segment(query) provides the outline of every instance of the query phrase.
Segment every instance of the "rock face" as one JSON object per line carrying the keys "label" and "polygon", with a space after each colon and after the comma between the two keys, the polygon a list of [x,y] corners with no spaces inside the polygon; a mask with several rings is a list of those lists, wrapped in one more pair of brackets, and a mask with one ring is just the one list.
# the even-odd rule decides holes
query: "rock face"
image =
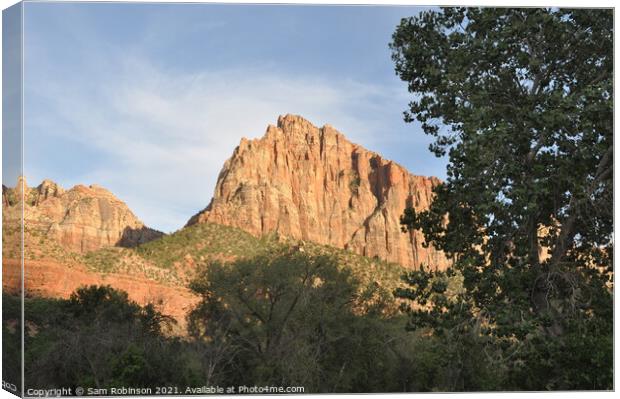
{"label": "rock face", "polygon": [[22,177],[15,189],[3,186],[3,214],[7,217],[18,218],[21,210],[20,192],[23,188],[25,228],[40,230],[49,237],[56,239],[60,244],[71,251],[83,253],[107,246],[122,246],[129,247],[161,237],[163,233],[146,227],[131,211],[126,204],[118,199],[106,189],[95,185],[88,186],[78,185],[67,191],[50,180],[45,180],[35,188],[29,188]]}
{"label": "rock face", "polygon": [[[116,273],[99,273],[91,271],[80,265],[69,267],[64,263],[59,263],[50,259],[38,261],[26,260],[24,265],[26,278],[24,282],[27,295],[68,299],[75,290],[84,285],[108,285],[127,292],[130,299],[142,305],[150,303],[162,305],[160,309],[163,313],[174,317],[178,323],[178,333],[182,334],[185,330],[187,313],[199,302],[200,298],[185,287],[168,285],[142,277]],[[18,295],[21,291],[21,265],[18,259],[3,259],[2,282],[4,292]]]}
{"label": "rock face", "polygon": [[213,198],[207,208],[191,218],[188,224],[210,222],[238,227],[256,235],[273,232],[292,238],[307,240],[351,250],[362,255],[379,258],[413,268],[422,264],[433,269],[445,269],[450,263],[443,254],[431,247],[425,248],[422,234],[418,232],[406,233],[401,232],[400,217],[407,206],[413,206],[416,210],[427,209],[432,199],[432,188],[441,182],[437,178],[412,175],[403,167],[351,142],[329,125],[318,128],[299,116],[287,115],[279,117],[277,126],[269,125],[263,138],[252,140],[243,139],[220,173]]}

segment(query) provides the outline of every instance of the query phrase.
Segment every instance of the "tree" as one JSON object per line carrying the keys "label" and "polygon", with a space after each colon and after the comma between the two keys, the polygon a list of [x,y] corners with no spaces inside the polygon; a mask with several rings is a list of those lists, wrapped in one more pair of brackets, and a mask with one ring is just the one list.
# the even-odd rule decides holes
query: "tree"
{"label": "tree", "polygon": [[442,330],[468,325],[467,333],[491,339],[499,359],[510,364],[516,379],[505,383],[524,389],[584,388],[610,388],[612,383],[612,351],[611,347],[613,254],[613,10],[445,8],[402,20],[394,33],[391,45],[396,72],[414,95],[404,119],[409,122],[419,121],[425,133],[435,138],[430,148],[437,156],[448,155],[447,180],[435,188],[435,197],[430,209],[421,213],[406,209],[402,222],[409,229],[421,229],[427,240],[453,259],[455,272],[462,273],[464,292],[449,300],[429,283],[429,276],[419,272],[406,277],[412,289],[399,291],[396,295],[416,301],[437,301],[442,310],[430,318],[433,306],[413,307],[414,328],[426,326]]}
{"label": "tree", "polygon": [[63,299],[27,298],[24,305],[27,323],[32,331],[26,335],[25,378],[28,387],[46,388],[63,387],[105,388],[122,386],[141,387],[156,387],[174,384],[181,387],[185,384],[190,385],[199,381],[192,376],[192,347],[175,337],[167,336],[173,319],[160,313],[150,304],[142,306],[130,300],[127,293],[108,286],[90,286],[77,289],[68,300]]}
{"label": "tree", "polygon": [[307,392],[348,392],[395,391],[409,388],[402,370],[408,346],[402,342],[402,328],[392,319],[383,319],[372,307],[358,302],[377,299],[367,295],[347,267],[342,267],[330,256],[312,256],[288,247],[284,247],[254,258],[240,259],[230,264],[211,263],[199,273],[190,287],[203,298],[189,315],[189,330],[192,337],[203,343],[205,379],[222,385],[303,386]]}

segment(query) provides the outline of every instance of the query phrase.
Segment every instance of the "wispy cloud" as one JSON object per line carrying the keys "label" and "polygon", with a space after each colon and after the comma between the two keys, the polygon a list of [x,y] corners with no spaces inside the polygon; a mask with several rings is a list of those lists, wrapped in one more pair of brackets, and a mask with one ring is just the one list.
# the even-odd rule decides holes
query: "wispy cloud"
{"label": "wispy cloud", "polygon": [[[389,139],[383,131],[388,124],[381,112],[386,103],[393,103],[395,111],[401,109],[405,98],[401,90],[348,80],[329,82],[315,76],[291,76],[261,68],[243,68],[195,73],[182,73],[163,70],[143,59],[126,57],[117,59],[113,74],[91,81],[80,79],[58,79],[33,83],[38,112],[29,118],[26,132],[47,132],[65,140],[73,140],[92,148],[106,157],[107,161],[82,171],[72,183],[97,183],[108,187],[129,205],[142,220],[149,225],[168,231],[180,228],[190,216],[208,204],[221,166],[242,137],[261,137],[268,124],[275,123],[278,115],[288,113],[300,114],[318,125],[330,123],[347,135],[351,140],[372,148],[375,141]],[[33,166],[34,173],[45,173]],[[32,176],[37,179],[56,176]]]}

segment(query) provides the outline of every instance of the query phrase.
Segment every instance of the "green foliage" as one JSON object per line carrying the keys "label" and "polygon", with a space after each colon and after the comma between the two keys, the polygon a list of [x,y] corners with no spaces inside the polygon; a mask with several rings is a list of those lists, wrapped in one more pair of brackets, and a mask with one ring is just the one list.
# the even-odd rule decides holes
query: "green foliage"
{"label": "green foliage", "polygon": [[[164,270],[173,271],[175,262],[182,262],[188,255],[199,265],[204,266],[214,262],[229,262],[240,259],[249,259],[259,256],[268,256],[296,248],[311,256],[330,256],[335,258],[338,264],[349,269],[361,283],[366,288],[377,294],[376,290],[372,291],[372,287],[381,286],[381,295],[391,297],[391,291],[400,284],[400,276],[404,270],[401,266],[383,261],[358,255],[350,251],[313,243],[283,238],[273,234],[267,234],[261,237],[255,237],[244,231],[233,227],[210,223],[201,223],[183,229],[172,234],[139,246],[135,251],[138,256]],[[94,252],[87,254],[88,264],[103,271],[106,266],[98,266],[98,258],[102,259],[101,264],[112,261],[116,266],[121,264],[119,256],[123,253],[132,253],[132,250],[114,248]],[[119,265],[112,269],[120,269]]]}
{"label": "green foliage", "polygon": [[208,223],[200,223],[195,225],[189,226],[172,234],[139,246],[136,251],[146,259],[163,268],[172,268],[175,262],[182,260],[187,253],[195,259],[204,262],[211,260],[224,258],[252,256],[263,250],[269,250],[272,241],[270,237],[257,238],[242,230],[232,227]]}
{"label": "green foliage", "polygon": [[77,255],[80,260],[91,270],[101,273],[136,274],[167,284],[181,284],[182,282],[177,273],[177,269],[167,266],[163,266],[160,264],[153,264],[134,249],[115,247],[108,247],[92,251],[82,255]]}
{"label": "green foliage", "polygon": [[115,359],[112,368],[112,373],[114,380],[114,384],[121,386],[125,383],[130,382],[135,384],[137,381],[140,386],[148,386],[149,382],[148,364],[145,359],[146,355],[142,349],[132,344],[127,347],[127,348],[119,357]]}
{"label": "green foliage", "polygon": [[16,386],[18,390],[21,389],[21,349],[22,345],[21,332],[22,327],[21,322],[21,298],[18,296],[9,295],[3,292],[2,297],[2,358],[3,362],[2,371],[2,380]]}
{"label": "green foliage", "polygon": [[141,306],[129,300],[126,293],[106,286],[81,287],[67,300],[54,300],[38,298],[27,298],[25,304],[27,325],[25,363],[25,380],[28,387],[85,387],[102,388],[115,386],[152,387],[164,385],[172,382],[189,384],[195,382],[192,376],[198,373],[191,370],[193,354],[189,345],[185,345],[177,338],[171,338],[165,334],[171,327],[172,319],[161,314],[151,305]]}
{"label": "green foliage", "polygon": [[[235,228],[205,223],[194,225],[131,250],[107,249],[72,258],[99,272],[122,272],[127,268],[153,266],[174,276],[177,264],[190,256],[199,270],[190,287],[202,298],[188,316],[190,336],[183,339],[168,336],[172,320],[151,305],[139,306],[124,293],[108,287],[83,287],[66,300],[26,298],[26,383],[34,387],[64,387],[248,385],[302,385],[309,392],[360,392],[575,389],[610,389],[612,385],[612,259],[613,255],[612,182],[612,12],[607,10],[448,8],[401,21],[391,43],[396,70],[414,95],[407,121],[418,120],[435,141],[430,148],[438,155],[449,155],[448,179],[436,188],[434,202],[428,211],[406,210],[402,220],[405,229],[420,229],[431,243],[454,259],[454,268],[446,272],[408,271],[399,287],[400,267],[345,251],[309,243],[286,241],[274,235],[257,238]],[[3,296],[4,356],[19,357],[20,298]],[[50,245],[39,253],[27,242],[26,256],[70,256]],[[360,175],[349,176],[349,188],[354,195],[361,184]],[[399,299],[405,316],[396,314],[392,290]],[[4,368],[3,379],[19,378],[11,368]],[[36,230],[27,230],[27,237],[44,241]],[[17,239],[19,230],[6,230]]]}
{"label": "green foliage", "polygon": [[[408,275],[407,282],[411,287],[396,294],[414,303],[409,309],[413,328],[428,328],[439,339],[447,334],[484,345],[490,362],[511,372],[504,389],[612,389],[611,337],[612,332],[613,184],[613,87],[613,14],[611,10],[447,8],[402,20],[393,36],[392,49],[397,73],[415,96],[405,120],[421,122],[424,132],[436,139],[430,149],[438,156],[449,155],[448,179],[435,189],[435,198],[429,210],[417,213],[412,209],[405,211],[402,221],[407,229],[421,229],[428,241],[454,259],[454,268],[463,275],[463,293],[448,299],[441,287],[429,283],[432,277],[442,279],[448,275]],[[480,389],[477,381],[463,389]]]}
{"label": "green foliage", "polygon": [[192,289],[204,298],[189,316],[191,336],[210,345],[210,350],[205,360],[211,372],[206,380],[222,384],[297,385],[306,387],[307,392],[351,392],[396,391],[409,389],[403,351],[397,350],[397,345],[405,345],[403,324],[395,319],[384,319],[378,309],[382,304],[365,307],[360,304],[366,297],[361,294],[360,284],[350,271],[339,267],[332,256],[311,256],[300,252],[281,250],[273,255],[240,260],[230,264],[215,263],[208,266],[191,285]]}
{"label": "green foliage", "polygon": [[109,286],[90,286],[78,288],[71,296],[67,304],[67,308],[71,315],[86,324],[96,324],[102,319],[107,323],[135,323],[139,330],[145,333],[159,335],[162,331],[162,327],[170,327],[174,320],[157,312],[151,303],[143,307],[134,302],[129,300],[126,292],[113,289]]}
{"label": "green foliage", "polygon": [[105,273],[116,272],[119,270],[120,252],[115,248],[103,248],[96,251],[86,253],[83,258],[86,265],[93,270]]}

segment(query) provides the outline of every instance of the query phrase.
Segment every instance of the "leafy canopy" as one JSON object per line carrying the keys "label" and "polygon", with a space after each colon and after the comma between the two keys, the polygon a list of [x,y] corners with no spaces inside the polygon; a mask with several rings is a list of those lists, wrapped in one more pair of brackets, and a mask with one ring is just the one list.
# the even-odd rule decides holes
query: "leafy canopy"
{"label": "leafy canopy", "polygon": [[315,256],[289,248],[280,248],[271,253],[238,260],[229,264],[211,263],[198,273],[190,287],[203,298],[188,316],[190,336],[208,345],[203,358],[206,381],[230,384],[280,385],[305,386],[306,392],[368,392],[380,390],[399,391],[411,386],[408,364],[404,359],[411,357],[410,345],[402,344],[403,327],[396,319],[383,319],[381,297],[370,294],[348,268],[340,266],[335,257],[321,255]]}
{"label": "leafy canopy", "polygon": [[[168,316],[161,314],[153,304],[142,306],[130,300],[127,293],[108,286],[92,286],[79,287],[68,299],[26,298],[24,305],[26,323],[30,328],[25,337],[24,368],[26,388],[81,387],[101,388],[122,386],[143,387],[155,387],[171,383],[188,384],[196,382],[191,363],[193,348],[176,338],[167,335],[175,321]],[[22,299],[7,297],[13,301]]]}
{"label": "leafy canopy", "polygon": [[[472,326],[468,332],[492,338],[500,345],[502,357],[512,350],[515,370],[526,362],[533,371],[535,362],[546,372],[518,377],[530,388],[611,386],[611,347],[609,341],[612,318],[613,148],[613,14],[612,10],[445,8],[402,20],[394,33],[391,45],[396,72],[414,96],[404,119],[420,121],[423,131],[435,139],[430,149],[438,156],[448,155],[447,180],[435,190],[436,197],[428,211],[406,210],[403,221],[407,228],[422,230],[426,238],[454,260],[454,270],[463,274],[464,293],[448,302],[439,287],[430,287],[425,273],[416,272],[406,277],[412,288],[396,294],[414,301],[434,299],[441,311],[428,306],[412,306],[416,326],[436,328]],[[570,350],[580,361],[570,367],[584,369],[573,378],[544,362],[562,363]],[[555,348],[543,358],[528,355],[527,347],[550,348]],[[575,337],[599,337],[600,346],[590,347]]]}

